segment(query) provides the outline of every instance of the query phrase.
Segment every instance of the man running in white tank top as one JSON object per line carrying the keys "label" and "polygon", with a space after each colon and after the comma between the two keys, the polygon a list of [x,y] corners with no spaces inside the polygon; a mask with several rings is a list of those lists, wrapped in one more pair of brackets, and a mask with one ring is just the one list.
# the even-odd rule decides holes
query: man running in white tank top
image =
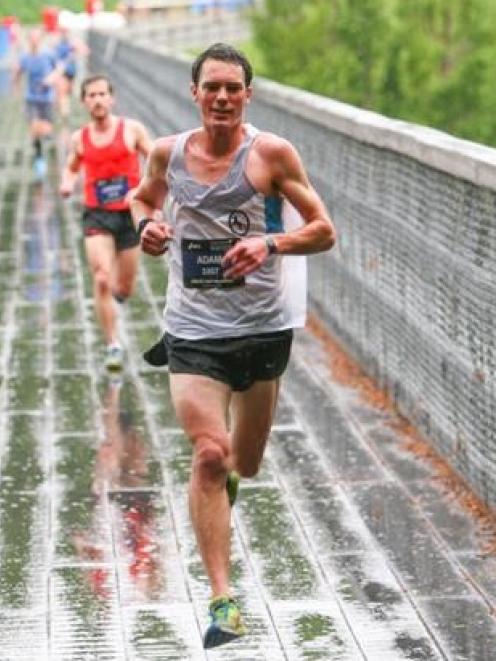
{"label": "man running in white tank top", "polygon": [[[159,256],[169,249],[169,272],[163,348],[168,357],[171,393],[177,417],[194,448],[190,491],[190,511],[200,553],[213,591],[209,609],[211,621],[203,639],[206,649],[222,644],[246,633],[239,610],[230,590],[230,508],[236,496],[239,476],[248,478],[257,475],[271,427],[277,401],[280,378],[288,362],[293,329],[298,323],[284,294],[282,261],[285,255],[306,255],[328,250],[335,244],[336,232],[324,204],[309,181],[297,151],[288,141],[244,123],[244,113],[251,96],[252,67],[243,55],[226,44],[215,44],[202,53],[193,64],[191,91],[201,114],[202,126],[194,131],[157,140],[131,205],[143,252]],[[302,227],[285,232],[280,207],[285,198],[302,217]],[[165,222],[152,220],[165,203]]]}

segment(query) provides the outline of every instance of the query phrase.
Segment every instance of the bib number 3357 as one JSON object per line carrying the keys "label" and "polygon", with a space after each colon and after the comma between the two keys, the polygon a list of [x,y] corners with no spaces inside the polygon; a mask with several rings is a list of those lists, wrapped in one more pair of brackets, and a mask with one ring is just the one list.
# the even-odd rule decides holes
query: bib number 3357
{"label": "bib number 3357", "polygon": [[234,279],[225,277],[221,262],[225,254],[239,239],[235,238],[217,239],[191,239],[183,238],[181,242],[184,286],[188,288],[229,288],[241,286],[245,283],[243,277]]}

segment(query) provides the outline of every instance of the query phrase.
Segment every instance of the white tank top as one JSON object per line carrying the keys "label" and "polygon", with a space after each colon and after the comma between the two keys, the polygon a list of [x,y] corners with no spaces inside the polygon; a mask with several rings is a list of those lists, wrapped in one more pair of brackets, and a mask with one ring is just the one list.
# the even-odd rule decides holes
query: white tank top
{"label": "white tank top", "polygon": [[[306,261],[304,257],[283,257],[277,254],[269,256],[259,269],[237,282],[224,278],[220,263],[223,255],[234,242],[242,238],[284,232],[282,197],[268,197],[256,191],[246,177],[245,171],[248,152],[258,132],[253,126],[245,124],[246,137],[236,153],[231,168],[224,178],[213,184],[204,184],[195,180],[186,169],[184,153],[186,143],[193,131],[182,133],[177,137],[171,155],[167,172],[169,192],[166,202],[165,215],[174,232],[169,248],[169,271],[165,317],[165,330],[175,336],[187,339],[234,337],[271,332],[304,325],[306,313]],[[294,212],[288,220],[294,225]]]}

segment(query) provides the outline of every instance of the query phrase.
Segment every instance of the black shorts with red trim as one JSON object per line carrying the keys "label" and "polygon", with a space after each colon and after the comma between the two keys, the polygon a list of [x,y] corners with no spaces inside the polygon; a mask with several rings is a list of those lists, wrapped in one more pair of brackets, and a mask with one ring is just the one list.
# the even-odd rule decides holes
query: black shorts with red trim
{"label": "black shorts with red trim", "polygon": [[139,237],[135,229],[133,221],[129,210],[109,210],[98,208],[85,207],[82,218],[83,231],[86,238],[98,234],[111,234],[115,241],[116,249],[119,251],[135,247],[139,244]]}

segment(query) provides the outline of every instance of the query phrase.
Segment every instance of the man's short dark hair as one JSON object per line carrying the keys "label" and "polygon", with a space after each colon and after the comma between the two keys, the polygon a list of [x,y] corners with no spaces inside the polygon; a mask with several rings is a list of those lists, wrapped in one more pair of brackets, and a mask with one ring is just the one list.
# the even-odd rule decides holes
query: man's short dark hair
{"label": "man's short dark hair", "polygon": [[223,43],[215,43],[200,54],[193,63],[192,68],[192,81],[196,86],[199,81],[203,64],[207,59],[211,59],[235,64],[241,66],[243,70],[246,88],[250,86],[253,75],[253,70],[250,63],[244,54],[230,45]]}
{"label": "man's short dark hair", "polygon": [[88,86],[93,83],[102,80],[106,82],[108,87],[109,92],[112,96],[113,92],[113,86],[109,78],[104,74],[94,74],[87,77],[82,81],[80,89],[80,96],[81,100],[84,100]]}

